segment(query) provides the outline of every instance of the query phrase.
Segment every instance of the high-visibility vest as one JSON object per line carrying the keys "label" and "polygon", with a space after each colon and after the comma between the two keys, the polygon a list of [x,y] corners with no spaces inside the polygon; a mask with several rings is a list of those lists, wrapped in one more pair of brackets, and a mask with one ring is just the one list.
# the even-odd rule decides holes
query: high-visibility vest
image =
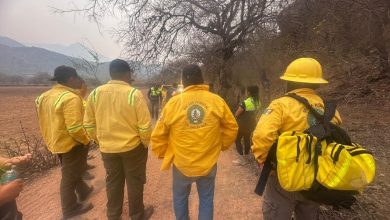
{"label": "high-visibility vest", "polygon": [[161,91],[158,89],[154,87],[152,87],[151,90],[151,97],[158,97],[160,95]]}
{"label": "high-visibility vest", "polygon": [[250,97],[248,98],[244,101],[245,107],[245,111],[257,111],[259,109],[260,105],[260,103],[259,102],[255,102],[253,98],[254,97]]}

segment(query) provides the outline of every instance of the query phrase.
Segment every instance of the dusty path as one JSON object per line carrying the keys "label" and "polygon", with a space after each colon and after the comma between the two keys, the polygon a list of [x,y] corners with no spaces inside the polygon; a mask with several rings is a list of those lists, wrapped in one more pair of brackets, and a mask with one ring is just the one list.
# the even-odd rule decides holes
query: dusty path
{"label": "dusty path", "polygon": [[[214,213],[215,219],[261,219],[261,199],[252,192],[256,182],[256,177],[248,166],[237,166],[232,163],[236,156],[235,151],[231,149],[221,154],[218,164],[218,170],[216,182],[215,203],[215,209]],[[60,178],[60,168],[55,168],[26,185],[18,200],[19,209],[24,215],[24,219],[29,220],[60,219],[61,217],[59,190]],[[151,219],[174,219],[172,204],[172,178],[171,171],[161,172],[160,167],[161,161],[157,160],[150,151],[147,167],[147,183],[145,187],[144,199],[146,205],[150,205],[154,207],[154,213]],[[106,219],[105,214],[105,207],[106,199],[104,178],[105,174],[103,165],[98,151],[93,151],[89,154],[95,157],[88,162],[97,166],[92,172],[96,178],[89,183],[95,187],[95,191],[89,200],[95,207],[89,212],[75,219]],[[198,198],[195,185],[193,185],[190,197],[190,215],[191,219],[197,219]],[[128,219],[127,199],[125,196],[124,208],[122,219]]]}

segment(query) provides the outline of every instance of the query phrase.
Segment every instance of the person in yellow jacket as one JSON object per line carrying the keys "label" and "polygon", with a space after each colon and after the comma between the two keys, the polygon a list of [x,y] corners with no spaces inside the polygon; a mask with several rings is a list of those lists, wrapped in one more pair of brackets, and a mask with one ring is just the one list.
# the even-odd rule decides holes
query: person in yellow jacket
{"label": "person in yellow jacket", "polygon": [[[271,146],[276,142],[280,134],[287,131],[293,131],[302,132],[316,123],[316,119],[305,107],[305,106],[294,99],[289,97],[282,97],[272,101],[261,117],[254,132],[252,140],[253,141],[252,152],[260,164],[264,164]],[[263,219],[268,220],[290,219],[294,212],[294,219],[302,220],[319,218],[319,209],[318,204],[303,197],[302,193],[296,192],[288,192],[281,188],[274,170],[269,176],[263,197]],[[301,58],[292,62],[287,68],[281,79],[287,81],[287,93],[294,93],[299,96],[306,98],[315,109],[320,112],[324,112],[324,104],[322,99],[316,94],[315,90],[321,85],[328,82],[322,78],[322,69],[320,63],[314,59],[310,58]],[[341,124],[341,117],[337,111],[332,123]],[[290,150],[296,150],[295,148]]]}
{"label": "person in yellow jacket", "polygon": [[238,126],[232,113],[223,99],[217,95],[208,91],[208,86],[204,84],[201,70],[196,64],[185,66],[182,72],[183,83],[185,88],[184,92],[171,98],[164,108],[151,137],[151,146],[154,153],[163,161],[161,169],[166,171],[173,163],[173,202],[176,219],[184,220],[189,218],[188,207],[188,197],[190,193],[192,182],[196,182],[199,196],[199,210],[198,219],[207,220],[213,219],[213,205],[215,181],[217,169],[217,162],[220,152],[228,149],[235,139],[237,134]]}
{"label": "person in yellow jacket", "polygon": [[82,100],[78,91],[81,87],[81,79],[74,68],[67,66],[60,66],[55,69],[53,81],[58,81],[51,89],[37,97],[36,102],[40,130],[44,141],[49,149],[53,154],[57,154],[61,162],[61,169],[62,175],[60,188],[62,212],[64,219],[72,217],[86,212],[93,207],[91,203],[80,203],[76,200],[84,201],[92,191],[92,187],[89,187],[81,178],[85,169],[88,151],[89,146],[93,144],[90,140],[83,126],[83,108]]}
{"label": "person in yellow jacket", "polygon": [[[85,111],[86,106],[86,102],[87,103],[85,99],[87,97],[88,89],[87,83],[82,78],[81,87],[79,90],[79,93],[82,98],[83,102],[83,116]],[[96,166],[87,163],[86,166],[86,171],[83,175],[83,179],[88,180],[93,179],[94,177],[94,176],[90,174],[87,170],[94,169],[95,167]]]}
{"label": "person in yellow jacket", "polygon": [[144,209],[143,197],[144,185],[146,181],[146,166],[151,130],[151,120],[147,105],[141,91],[130,86],[132,69],[126,61],[119,59],[115,59],[109,64],[109,69],[112,80],[106,84],[98,87],[91,92],[87,100],[86,112],[84,119],[84,124],[90,137],[98,142],[106,171],[107,215],[107,219],[120,219],[122,213],[124,186],[125,180],[127,185],[129,211],[129,215],[132,220],[147,219],[151,216],[153,210],[151,207]]}

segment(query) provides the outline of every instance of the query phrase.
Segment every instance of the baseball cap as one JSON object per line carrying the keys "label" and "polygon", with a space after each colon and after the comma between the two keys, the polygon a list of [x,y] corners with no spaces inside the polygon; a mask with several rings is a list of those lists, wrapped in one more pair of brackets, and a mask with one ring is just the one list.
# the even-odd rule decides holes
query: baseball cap
{"label": "baseball cap", "polygon": [[63,66],[58,66],[54,71],[54,75],[51,81],[56,81],[60,83],[65,83],[72,77],[76,77],[80,78],[75,69],[75,68],[69,66],[61,65]]}

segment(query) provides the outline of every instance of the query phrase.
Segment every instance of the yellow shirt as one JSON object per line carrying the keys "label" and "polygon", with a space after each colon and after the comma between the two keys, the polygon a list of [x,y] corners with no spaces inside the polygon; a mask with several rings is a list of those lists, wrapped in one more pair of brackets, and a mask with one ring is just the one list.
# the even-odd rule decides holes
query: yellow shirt
{"label": "yellow shirt", "polygon": [[145,147],[148,147],[151,131],[151,123],[150,114],[145,99],[140,91],[132,87],[124,81],[112,80],[106,84],[97,88],[91,92],[87,100],[86,110],[84,118],[84,125],[90,137],[99,143],[100,151],[106,153],[117,153],[129,151],[137,147],[142,142]]}
{"label": "yellow shirt", "polygon": [[39,121],[40,130],[44,140],[49,150],[53,153],[65,153],[70,151],[74,146],[82,144],[87,145],[90,140],[83,126],[83,112],[82,99],[74,89],[58,84],[51,89],[37,97],[36,101],[36,105]]}
{"label": "yellow shirt", "polygon": [[154,153],[163,160],[161,169],[164,170],[168,169],[172,163],[186,176],[204,176],[208,174],[213,166],[217,163],[218,157],[221,151],[228,149],[235,139],[237,134],[238,126],[234,117],[224,100],[220,97],[208,91],[208,85],[197,85],[187,87],[184,92],[171,98],[163,109],[162,114],[152,134],[151,141],[151,146]]}
{"label": "yellow shirt", "polygon": [[[264,163],[267,157],[268,152],[273,144],[278,138],[281,133],[288,131],[293,131],[302,132],[310,127],[309,123],[313,123],[314,117],[309,114],[309,110],[305,106],[294,99],[289,97],[282,97],[271,102],[270,106],[265,111],[261,117],[253,134],[252,142],[253,140],[252,152],[259,163]],[[316,95],[314,90],[306,88],[294,90],[288,93],[294,93],[299,96],[306,98],[313,107],[323,112],[324,106],[322,99],[317,95]],[[336,110],[335,118],[331,121],[336,124],[341,124],[341,119],[339,114]]]}

